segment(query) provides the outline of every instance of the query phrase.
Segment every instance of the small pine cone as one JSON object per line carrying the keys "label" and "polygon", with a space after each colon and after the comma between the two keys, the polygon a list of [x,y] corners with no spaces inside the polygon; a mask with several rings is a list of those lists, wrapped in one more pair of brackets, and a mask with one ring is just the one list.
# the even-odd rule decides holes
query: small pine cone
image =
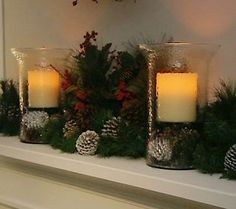
{"label": "small pine cone", "polygon": [[91,131],[89,130],[87,131],[82,133],[79,137],[76,142],[76,146],[77,150],[80,155],[94,155],[96,152],[98,145],[99,140],[99,136],[95,131]]}
{"label": "small pine cone", "polygon": [[49,120],[49,114],[43,111],[30,111],[32,112],[25,113],[22,118],[22,122],[21,120],[22,125],[26,127],[28,129],[39,129],[44,127]]}
{"label": "small pine cone", "polygon": [[102,131],[101,135],[105,137],[111,137],[116,138],[118,135],[118,127],[121,121],[121,117],[113,117],[113,118],[105,122],[105,123],[102,130],[100,131]]}
{"label": "small pine cone", "polygon": [[159,161],[166,161],[171,160],[172,155],[172,151],[170,143],[168,140],[164,140],[158,139],[160,140],[155,139],[157,140],[153,140],[148,143],[148,154],[152,157]]}
{"label": "small pine cone", "polygon": [[225,170],[230,171],[236,172],[236,144],[234,144],[234,145],[230,147],[230,148],[227,152],[225,156],[224,164]]}
{"label": "small pine cone", "polygon": [[78,130],[78,126],[76,121],[72,119],[72,120],[67,121],[64,126],[63,130],[64,138],[68,139],[70,137]]}

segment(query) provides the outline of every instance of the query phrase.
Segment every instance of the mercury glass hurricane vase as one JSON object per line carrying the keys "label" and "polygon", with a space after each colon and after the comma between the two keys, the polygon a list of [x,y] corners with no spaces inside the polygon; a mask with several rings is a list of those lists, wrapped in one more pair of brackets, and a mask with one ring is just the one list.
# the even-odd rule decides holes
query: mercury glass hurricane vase
{"label": "mercury glass hurricane vase", "polygon": [[148,136],[149,136],[147,148],[147,164],[154,167],[173,169],[187,169],[192,168],[193,151],[200,136],[198,131],[200,110],[207,104],[208,69],[211,59],[219,47],[218,45],[181,43],[164,43],[151,45],[141,44],[140,47],[146,56],[148,68]]}
{"label": "mercury glass hurricane vase", "polygon": [[44,126],[47,122],[51,113],[57,111],[60,103],[60,87],[61,73],[60,71],[68,60],[70,56],[70,50],[66,49],[40,48],[13,48],[11,51],[16,58],[19,68],[19,88],[20,106],[22,117],[20,138],[22,142],[35,143],[42,143],[40,137],[41,131]]}

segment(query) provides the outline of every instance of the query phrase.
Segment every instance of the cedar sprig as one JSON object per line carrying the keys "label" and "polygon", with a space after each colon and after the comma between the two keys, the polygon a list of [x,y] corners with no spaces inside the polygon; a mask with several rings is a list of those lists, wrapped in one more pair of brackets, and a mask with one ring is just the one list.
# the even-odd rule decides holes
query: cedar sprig
{"label": "cedar sprig", "polygon": [[235,127],[236,127],[236,84],[231,81],[225,81],[221,80],[220,83],[220,87],[215,89],[215,95],[216,101],[210,105],[209,111],[213,112],[219,119],[227,121],[229,123]]}

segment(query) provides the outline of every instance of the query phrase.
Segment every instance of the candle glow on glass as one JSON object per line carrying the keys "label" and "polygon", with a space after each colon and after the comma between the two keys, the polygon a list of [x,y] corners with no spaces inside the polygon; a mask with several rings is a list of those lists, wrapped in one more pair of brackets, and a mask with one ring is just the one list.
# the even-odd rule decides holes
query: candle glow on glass
{"label": "candle glow on glass", "polygon": [[28,89],[29,107],[38,108],[47,108],[58,107],[59,103],[60,78],[59,73],[51,69],[47,69],[41,68],[43,69],[35,69],[28,71]]}
{"label": "candle glow on glass", "polygon": [[156,79],[157,83],[156,87],[157,91],[157,106],[158,104],[157,113],[157,117],[158,121],[167,122],[192,122],[196,120],[197,102],[197,85],[198,75],[195,73],[157,73]]}

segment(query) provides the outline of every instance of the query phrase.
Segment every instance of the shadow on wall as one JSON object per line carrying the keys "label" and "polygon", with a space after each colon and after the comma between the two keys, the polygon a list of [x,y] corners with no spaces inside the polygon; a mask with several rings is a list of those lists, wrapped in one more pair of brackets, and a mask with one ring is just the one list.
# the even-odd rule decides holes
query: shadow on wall
{"label": "shadow on wall", "polygon": [[194,32],[200,36],[208,38],[212,38],[227,32],[232,26],[236,21],[236,14],[235,10],[236,6],[236,0],[203,0],[199,1],[195,0],[183,0],[177,1],[169,0],[165,3],[167,3],[169,8],[178,21],[179,21]]}

